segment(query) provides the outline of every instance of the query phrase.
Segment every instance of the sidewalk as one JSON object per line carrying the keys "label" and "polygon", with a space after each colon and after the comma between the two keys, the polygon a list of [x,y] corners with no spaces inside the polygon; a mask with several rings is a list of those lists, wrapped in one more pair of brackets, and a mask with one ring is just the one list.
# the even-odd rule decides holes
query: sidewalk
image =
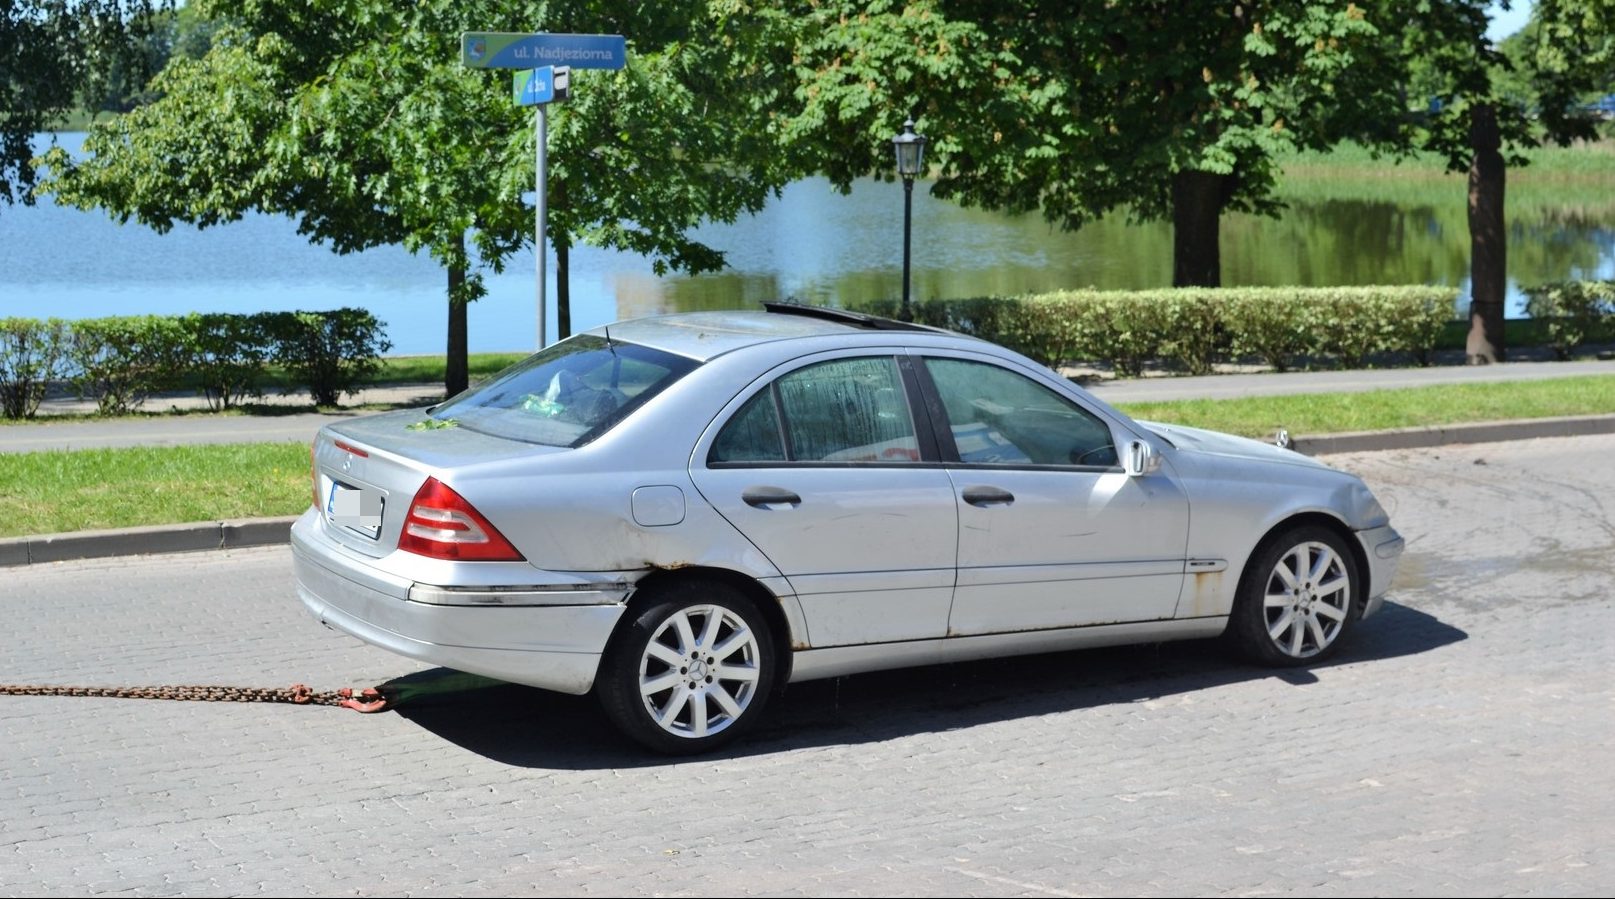
{"label": "sidewalk", "polygon": [[[1090,392],[1108,403],[1118,403],[1366,391],[1445,384],[1526,381],[1599,374],[1615,376],[1615,360],[1582,360],[1569,362],[1515,362],[1490,366],[1453,366],[1275,373],[1271,372],[1183,377],[1168,376],[1094,381],[1078,378]],[[322,425],[371,412],[367,411],[309,412],[284,415],[224,415],[208,414],[142,417],[110,420],[82,419],[50,421],[52,414],[93,411],[93,404],[69,400],[50,400],[42,407],[40,421],[0,426],[0,453],[135,446],[290,441],[309,443]],[[428,405],[443,398],[441,384],[402,384],[367,389],[347,401],[350,405],[371,404],[399,406]],[[146,408],[191,411],[207,408],[200,397],[182,396],[149,400]],[[308,405],[304,393],[264,398],[265,405]]]}
{"label": "sidewalk", "polygon": [[[287,414],[210,414],[203,398],[190,394],[150,398],[142,411],[178,411],[197,414],[139,416],[119,419],[61,418],[65,415],[94,413],[94,403],[69,398],[49,399],[41,405],[39,418],[29,423],[0,426],[0,453],[194,444],[217,444],[284,441],[310,443],[318,429],[329,422],[370,414],[376,410],[345,410],[333,412],[299,412]],[[398,384],[364,389],[355,396],[345,398],[345,405],[425,406],[442,400],[442,384]],[[256,405],[307,408],[311,404],[306,393],[264,396]]]}

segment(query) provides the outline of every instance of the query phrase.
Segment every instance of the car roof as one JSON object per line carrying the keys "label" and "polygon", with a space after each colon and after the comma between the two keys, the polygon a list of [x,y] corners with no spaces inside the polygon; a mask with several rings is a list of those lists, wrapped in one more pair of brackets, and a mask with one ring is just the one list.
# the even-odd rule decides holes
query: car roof
{"label": "car roof", "polygon": [[895,331],[918,332],[956,337],[963,336],[934,328],[822,307],[768,304],[764,311],[721,311],[682,313],[634,319],[592,329],[588,334],[642,345],[703,361],[752,345],[781,340],[819,337],[850,336]]}

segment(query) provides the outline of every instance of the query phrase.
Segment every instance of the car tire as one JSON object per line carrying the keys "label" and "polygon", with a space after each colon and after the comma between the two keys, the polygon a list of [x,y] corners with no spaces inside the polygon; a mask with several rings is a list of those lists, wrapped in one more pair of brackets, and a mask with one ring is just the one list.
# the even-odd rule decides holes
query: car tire
{"label": "car tire", "polygon": [[596,693],[608,718],[628,737],[658,752],[683,755],[705,752],[726,744],[752,727],[761,715],[774,686],[777,652],[767,619],[745,595],[727,584],[707,581],[689,581],[658,588],[630,609],[631,623],[620,631],[603,656]]}
{"label": "car tire", "polygon": [[1336,652],[1343,638],[1360,616],[1364,585],[1344,538],[1329,528],[1310,524],[1287,531],[1259,546],[1243,574],[1227,633],[1236,649],[1253,662],[1274,667],[1291,667],[1323,661]]}

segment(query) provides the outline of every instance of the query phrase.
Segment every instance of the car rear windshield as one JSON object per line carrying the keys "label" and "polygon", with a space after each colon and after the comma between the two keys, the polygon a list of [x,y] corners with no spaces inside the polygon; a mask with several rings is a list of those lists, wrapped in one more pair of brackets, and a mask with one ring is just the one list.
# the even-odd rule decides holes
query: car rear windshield
{"label": "car rear windshield", "polygon": [[496,436],[553,446],[579,447],[595,439],[700,364],[694,360],[639,345],[580,334],[541,351],[484,383],[436,407],[430,415],[437,420],[453,419],[459,426]]}

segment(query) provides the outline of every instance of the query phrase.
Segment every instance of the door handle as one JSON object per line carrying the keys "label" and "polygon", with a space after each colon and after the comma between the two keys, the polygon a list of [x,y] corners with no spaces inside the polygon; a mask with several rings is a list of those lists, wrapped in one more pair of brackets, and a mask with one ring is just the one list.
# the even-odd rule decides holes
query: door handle
{"label": "door handle", "polygon": [[1000,488],[988,486],[973,486],[962,489],[962,497],[966,503],[980,507],[986,507],[996,505],[1009,505],[1013,503],[1015,498],[1009,491]]}
{"label": "door handle", "polygon": [[798,505],[802,502],[800,496],[796,493],[783,488],[767,486],[747,487],[741,495],[742,500],[750,506],[764,508],[779,505]]}

